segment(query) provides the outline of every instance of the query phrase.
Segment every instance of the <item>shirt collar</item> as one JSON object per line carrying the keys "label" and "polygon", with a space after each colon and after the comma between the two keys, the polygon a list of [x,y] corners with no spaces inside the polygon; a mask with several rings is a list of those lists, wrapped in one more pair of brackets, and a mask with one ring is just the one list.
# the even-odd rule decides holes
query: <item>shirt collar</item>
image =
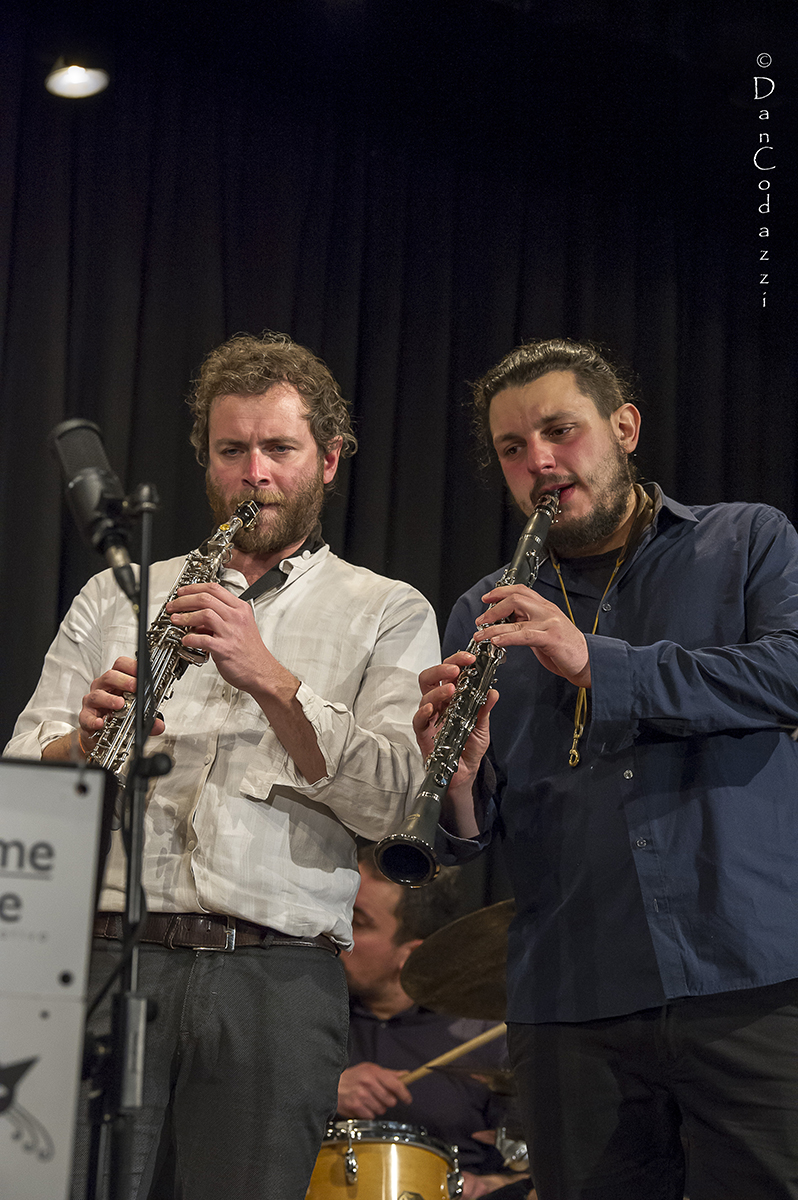
{"label": "shirt collar", "polygon": [[301,562],[309,560],[315,553],[326,547],[320,524],[318,522],[302,545],[291,555],[272,567],[244,591],[239,598],[246,601],[255,600],[267,592],[276,590],[283,586],[291,571]]}
{"label": "shirt collar", "polygon": [[666,496],[658,484],[652,481],[641,485],[654,502],[654,512],[650,523],[643,533],[636,546],[622,567],[618,577],[618,583],[625,576],[640,553],[660,532],[681,522],[697,523],[697,517],[689,508]]}
{"label": "shirt collar", "polygon": [[642,485],[644,489],[652,498],[654,502],[654,514],[653,523],[656,525],[659,516],[663,508],[675,518],[697,523],[697,518],[690,508],[666,496],[659,485],[654,482],[648,482]]}
{"label": "shirt collar", "polygon": [[401,1019],[406,1020],[428,1014],[432,1011],[414,1003],[388,1019],[380,1018],[356,996],[350,994],[350,1011],[354,1015],[372,1020],[381,1024],[387,1024]]}

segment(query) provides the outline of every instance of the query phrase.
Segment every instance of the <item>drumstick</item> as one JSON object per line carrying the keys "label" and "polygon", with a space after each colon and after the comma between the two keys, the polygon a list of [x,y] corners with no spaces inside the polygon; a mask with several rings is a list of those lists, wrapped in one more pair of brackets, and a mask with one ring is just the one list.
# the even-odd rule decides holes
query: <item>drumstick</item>
{"label": "drumstick", "polygon": [[506,1029],[506,1024],[502,1022],[440,1056],[435,1058],[422,1066],[400,1077],[401,1082],[408,1085],[428,1075],[434,1068],[446,1064],[471,1051],[499,1037]]}

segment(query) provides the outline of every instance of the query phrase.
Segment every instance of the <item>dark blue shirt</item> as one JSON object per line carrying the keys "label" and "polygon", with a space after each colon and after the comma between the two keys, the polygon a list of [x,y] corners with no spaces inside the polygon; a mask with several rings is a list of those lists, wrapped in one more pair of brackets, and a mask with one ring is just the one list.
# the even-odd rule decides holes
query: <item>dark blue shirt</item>
{"label": "dark blue shirt", "polygon": [[[501,698],[491,717],[491,758],[497,780],[486,805],[484,828],[494,825],[502,840],[518,911],[510,931],[508,958],[508,1019],[521,1022],[576,1021],[615,1016],[662,1004],[668,998],[756,987],[798,976],[798,745],[789,735],[798,722],[798,535],[782,513],[761,505],[728,504],[688,508],[669,500],[652,484],[656,516],[601,602],[616,555],[563,561],[563,575],[577,624],[587,636],[592,678],[589,713],[578,767],[568,766],[577,689],[544,669],[527,647],[512,647],[495,677]],[[444,653],[466,648],[493,579],[488,577],[459,599],[444,637]],[[562,608],[566,607],[551,561],[545,561],[534,588]],[[476,843],[450,839],[445,861],[470,857],[489,839],[488,833]],[[597,634],[589,632],[600,604]]]}
{"label": "dark blue shirt", "polygon": [[[495,1129],[506,1121],[507,1102],[489,1090],[485,1084],[466,1075],[435,1070],[411,1085],[412,1106],[399,1102],[378,1119],[422,1127],[432,1136],[459,1148],[459,1168],[479,1174],[503,1171],[502,1157],[493,1147],[474,1140],[472,1134],[480,1130]],[[452,1017],[415,1006],[386,1020],[381,1019],[355,1000],[350,1000],[349,1067],[364,1061],[399,1070],[413,1070],[489,1029],[495,1022]],[[467,1066],[474,1070],[507,1067],[506,1043],[503,1037],[470,1052],[452,1065],[457,1069]]]}

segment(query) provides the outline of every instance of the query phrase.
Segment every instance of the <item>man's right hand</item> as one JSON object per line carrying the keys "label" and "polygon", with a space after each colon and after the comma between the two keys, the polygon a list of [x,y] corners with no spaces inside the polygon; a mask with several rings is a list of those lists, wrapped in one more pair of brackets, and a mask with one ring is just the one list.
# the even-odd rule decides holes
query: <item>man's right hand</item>
{"label": "man's right hand", "polygon": [[[498,691],[490,689],[461,755],[457,770],[449,785],[446,804],[454,820],[455,830],[463,837],[473,836],[478,831],[473,816],[472,788],[480,763],[490,743],[490,727],[489,714],[499,697]],[[455,692],[455,685],[462,668],[474,662],[474,655],[464,650],[449,656],[443,663],[427,669],[419,675],[419,684],[422,694],[422,699],[413,720],[413,725],[419,747],[426,760],[432,750],[436,733]],[[448,827],[453,823],[444,810],[443,818]]]}
{"label": "man's right hand", "polygon": [[[93,681],[90,692],[83,697],[83,705],[79,717],[82,744],[87,748],[93,748],[105,723],[105,718],[110,714],[123,708],[125,704],[125,694],[134,694],[136,686],[137,662],[133,657],[120,656],[109,670]],[[164,722],[158,717],[153,725],[152,734],[156,735],[164,731]]]}
{"label": "man's right hand", "polygon": [[350,1119],[373,1119],[383,1114],[400,1101],[408,1105],[412,1103],[411,1093],[401,1080],[405,1072],[381,1067],[372,1062],[363,1062],[343,1071],[339,1081],[337,1111],[340,1116]]}
{"label": "man's right hand", "polygon": [[[85,755],[95,748],[107,716],[125,706],[125,693],[135,693],[137,666],[135,658],[120,656],[110,669],[92,682],[91,689],[83,698],[83,704],[79,716],[79,727],[80,749]],[[48,744],[42,754],[42,759],[58,759],[67,760],[73,757],[79,748],[74,745],[75,737],[75,733],[65,735]],[[160,716],[154,723],[151,733],[154,737],[164,732],[165,725]]]}

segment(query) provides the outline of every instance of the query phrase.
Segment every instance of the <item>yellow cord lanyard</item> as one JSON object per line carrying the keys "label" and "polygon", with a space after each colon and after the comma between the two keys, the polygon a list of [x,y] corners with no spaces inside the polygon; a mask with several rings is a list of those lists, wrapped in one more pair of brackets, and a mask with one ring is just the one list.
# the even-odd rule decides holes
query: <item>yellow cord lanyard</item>
{"label": "yellow cord lanyard", "polygon": [[[574,729],[572,746],[569,755],[569,766],[576,767],[580,761],[578,745],[584,731],[587,705],[587,689],[583,686],[578,689],[574,721]],[[591,632],[595,634],[597,630],[602,604],[625,558],[627,546],[624,546],[620,551],[611,575],[600,600]],[[550,559],[557,574],[564,597],[569,617],[572,622],[576,627],[576,623],[562,576],[560,564],[550,549]]]}
{"label": "yellow cord lanyard", "polygon": [[[591,632],[596,634],[602,605],[612,585],[621,566],[637,543],[647,525],[652,521],[654,514],[654,505],[652,500],[639,484],[635,484],[635,491],[637,495],[637,510],[630,530],[625,543],[620,551],[611,575],[600,600]],[[579,687],[575,711],[573,740],[568,762],[571,767],[577,766],[580,761],[578,745],[584,731],[587,705],[587,688]],[[576,624],[561,572],[560,565],[551,547],[549,556],[558,577],[565,600],[569,618],[576,627]]]}

